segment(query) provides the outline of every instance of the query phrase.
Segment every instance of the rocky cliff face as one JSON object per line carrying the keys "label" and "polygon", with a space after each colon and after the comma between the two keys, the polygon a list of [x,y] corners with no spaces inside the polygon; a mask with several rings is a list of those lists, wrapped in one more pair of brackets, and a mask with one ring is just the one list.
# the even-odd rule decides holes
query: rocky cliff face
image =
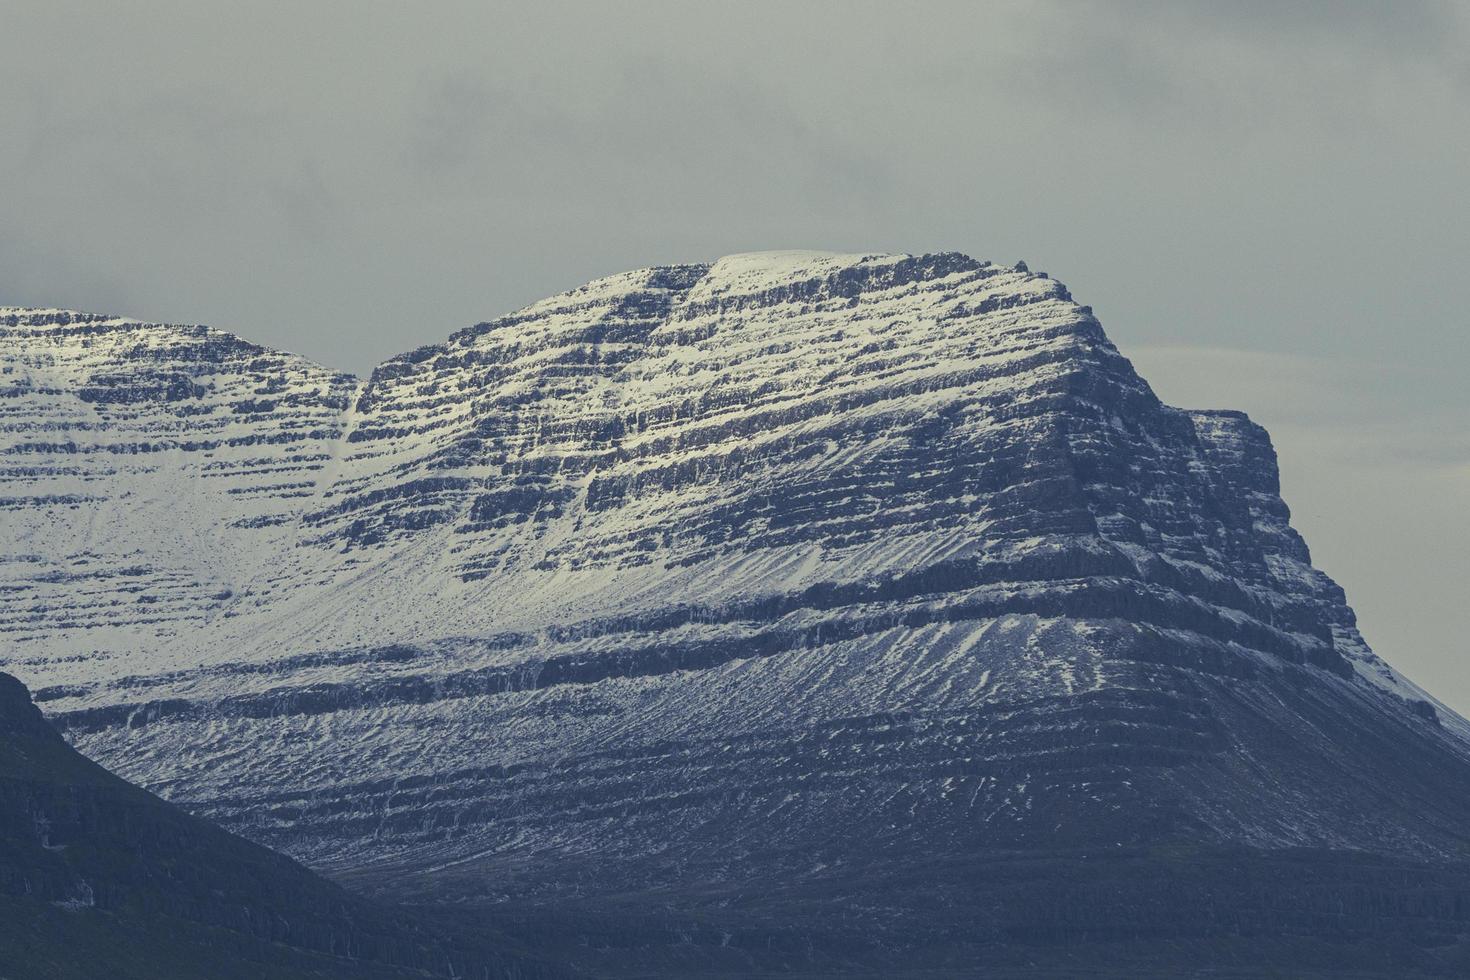
{"label": "rocky cliff face", "polygon": [[1435,861],[1466,852],[1470,778],[1465,724],[1394,673],[1364,646],[1340,589],[1314,567],[1281,499],[1267,434],[1239,413],[1186,411],[1162,405],[1085,308],[1048,276],[962,257],[771,253],[615,275],[389,361],[362,383],[212,331],[44,311],[0,314],[1,458],[6,484],[0,627],[12,665],[74,742],[126,775],[243,833],[367,882],[478,898],[622,891],[656,881],[807,880],[871,854],[1191,840],[1231,846],[1349,848]]}

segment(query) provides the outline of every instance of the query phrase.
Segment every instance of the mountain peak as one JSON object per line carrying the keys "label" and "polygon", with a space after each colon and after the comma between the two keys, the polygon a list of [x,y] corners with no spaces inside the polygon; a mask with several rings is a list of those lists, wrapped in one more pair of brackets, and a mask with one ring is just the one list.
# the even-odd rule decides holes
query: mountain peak
{"label": "mountain peak", "polygon": [[56,732],[45,720],[39,708],[34,705],[29,691],[23,683],[13,675],[0,671],[0,737],[24,736],[28,737],[40,735],[50,738],[58,738]]}
{"label": "mountain peak", "polygon": [[[436,897],[624,895],[674,876],[733,889],[833,875],[832,888],[869,888],[865,869],[1007,849],[1190,846],[1354,849],[1414,861],[1469,849],[1470,743],[1367,649],[1341,589],[1315,567],[1282,499],[1269,437],[1238,413],[1192,412],[1163,405],[1059,281],[962,256],[776,252],[645,269],[597,280],[386,362],[363,384],[269,351],[92,343],[85,358],[33,385],[0,389],[12,434],[0,585],[0,631],[54,722],[105,762],[263,840],[394,890],[432,887]],[[38,363],[46,340],[20,335],[0,356]],[[1374,811],[1342,805],[1366,786],[1393,805]]]}
{"label": "mountain peak", "polygon": [[0,330],[24,328],[30,330],[51,330],[93,324],[141,324],[137,320],[122,316],[65,309],[0,306]]}

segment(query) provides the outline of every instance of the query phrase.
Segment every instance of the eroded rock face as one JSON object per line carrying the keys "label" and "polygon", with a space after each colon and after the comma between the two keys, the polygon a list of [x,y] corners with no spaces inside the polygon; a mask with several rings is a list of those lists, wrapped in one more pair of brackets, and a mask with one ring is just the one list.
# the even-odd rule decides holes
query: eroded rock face
{"label": "eroded rock face", "polygon": [[1090,314],[1050,277],[964,257],[771,253],[634,272],[595,282],[385,363],[362,383],[212,331],[36,310],[0,315],[5,537],[0,619],[9,663],[78,746],[118,771],[240,832],[341,872],[478,897],[626,889],[644,881],[806,876],[877,853],[1196,840],[1260,846],[1348,847],[1428,858],[1462,851],[1470,789],[1464,724],[1393,673],[1364,646],[1340,589],[1315,568],[1288,519],[1267,434],[1239,413],[1185,411],[1162,405]]}

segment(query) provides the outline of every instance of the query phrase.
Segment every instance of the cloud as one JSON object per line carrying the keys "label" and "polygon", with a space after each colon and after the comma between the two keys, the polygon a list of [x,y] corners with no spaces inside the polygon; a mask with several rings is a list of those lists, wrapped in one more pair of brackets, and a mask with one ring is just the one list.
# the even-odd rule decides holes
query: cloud
{"label": "cloud", "polygon": [[583,205],[569,188],[600,193],[612,200],[636,198],[643,209],[672,211],[665,220],[688,214],[690,206],[734,212],[737,208],[836,207],[860,194],[880,209],[895,187],[890,167],[865,144],[852,141],[812,124],[776,91],[747,75],[664,53],[638,54],[589,65],[574,73],[539,65],[507,76],[457,68],[421,85],[414,97],[402,155],[412,176],[456,197],[507,194],[547,211]]}
{"label": "cloud", "polygon": [[1342,355],[1310,355],[1186,345],[1148,345],[1131,348],[1127,354],[1164,400],[1184,401],[1184,407],[1239,408],[1267,422],[1278,422],[1314,432],[1321,442],[1337,446],[1345,461],[1360,465],[1395,465],[1456,466],[1470,462],[1470,403],[1459,396],[1454,384],[1463,366],[1447,362],[1429,370],[1415,362],[1396,363]]}
{"label": "cloud", "polygon": [[1106,5],[1055,3],[1043,5],[1047,33],[1003,68],[1026,81],[1019,95],[1033,94],[1040,104],[1082,117],[1103,113],[1116,124],[1148,130],[1158,127],[1227,133],[1307,125],[1314,128],[1359,124],[1366,113],[1389,123],[1406,108],[1400,90],[1414,91],[1419,100],[1446,88],[1466,93],[1468,21],[1454,4],[1415,0],[1402,3],[1346,2],[1273,3],[1268,0],[1233,2],[1140,0]]}
{"label": "cloud", "polygon": [[1122,4],[1134,12],[1133,20],[1157,18],[1175,22],[1199,34],[1225,33],[1254,41],[1273,40],[1285,43],[1312,42],[1399,54],[1448,56],[1456,51],[1455,37],[1464,29],[1463,9],[1449,0],[1301,0],[1287,5],[1267,0],[1238,0],[1225,4],[1204,0],[1136,0]]}

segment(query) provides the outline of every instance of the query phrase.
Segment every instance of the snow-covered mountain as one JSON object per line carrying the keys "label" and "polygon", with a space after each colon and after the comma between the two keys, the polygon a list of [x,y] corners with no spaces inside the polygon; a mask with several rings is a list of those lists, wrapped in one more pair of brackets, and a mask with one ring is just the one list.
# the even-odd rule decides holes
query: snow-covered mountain
{"label": "snow-covered mountain", "polygon": [[0,663],[21,677],[77,746],[113,770],[233,829],[347,876],[468,896],[584,893],[647,881],[824,875],[870,851],[1142,842],[1183,838],[1252,846],[1349,848],[1426,859],[1467,853],[1470,755],[1466,724],[1392,671],[1364,645],[1340,588],[1313,566],[1281,500],[1269,437],[1240,413],[1165,407],[1063,285],[1043,274],[964,257],[776,252],[611,276],[388,361],[362,381],[216,331],[49,310],[0,309]]}

